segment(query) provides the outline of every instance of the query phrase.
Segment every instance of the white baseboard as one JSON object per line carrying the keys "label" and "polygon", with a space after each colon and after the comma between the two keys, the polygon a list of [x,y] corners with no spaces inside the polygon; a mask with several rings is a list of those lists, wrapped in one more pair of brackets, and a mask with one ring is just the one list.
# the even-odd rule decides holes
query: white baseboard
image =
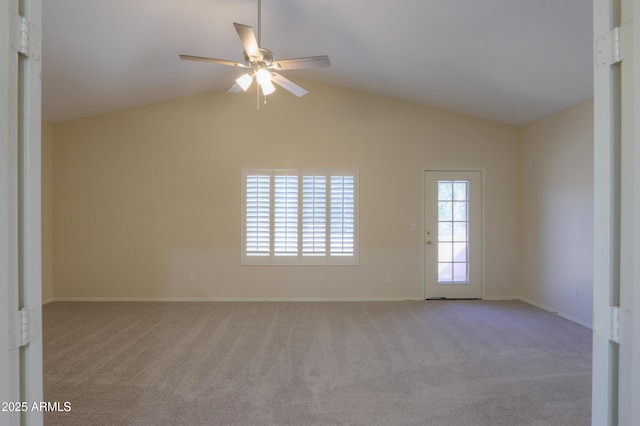
{"label": "white baseboard", "polygon": [[403,297],[394,297],[392,298],[56,298],[51,301],[58,302],[377,302],[400,301],[419,301],[423,298]]}
{"label": "white baseboard", "polygon": [[566,314],[562,312],[559,312],[553,309],[538,303],[525,298],[518,298],[524,302],[551,313],[559,316],[575,323],[581,325],[590,329],[594,329],[593,328],[592,324],[586,322],[578,319],[570,315]]}

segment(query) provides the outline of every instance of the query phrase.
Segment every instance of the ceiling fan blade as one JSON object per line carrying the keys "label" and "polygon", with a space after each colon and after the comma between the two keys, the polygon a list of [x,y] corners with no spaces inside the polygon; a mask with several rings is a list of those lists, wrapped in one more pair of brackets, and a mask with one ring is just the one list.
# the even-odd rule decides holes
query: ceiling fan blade
{"label": "ceiling fan blade", "polygon": [[285,89],[298,97],[304,96],[308,91],[290,80],[277,73],[272,73],[272,79],[271,81],[279,85]]}
{"label": "ceiling fan blade", "polygon": [[242,89],[240,85],[236,82],[225,92],[228,93],[236,93],[241,91]]}
{"label": "ceiling fan blade", "polygon": [[317,56],[298,58],[278,60],[273,63],[269,68],[278,70],[282,70],[301,69],[306,68],[329,67],[331,66],[328,55],[323,55],[321,56]]}
{"label": "ceiling fan blade", "polygon": [[255,60],[259,61],[262,60],[262,55],[254,32],[252,27],[241,24],[233,23],[240,38],[245,51],[247,55],[252,61]]}
{"label": "ceiling fan blade", "polygon": [[202,57],[197,56],[185,55],[180,54],[179,57],[183,60],[199,61],[215,63],[225,65],[240,67],[245,68],[250,68],[245,64],[231,61],[212,58]]}

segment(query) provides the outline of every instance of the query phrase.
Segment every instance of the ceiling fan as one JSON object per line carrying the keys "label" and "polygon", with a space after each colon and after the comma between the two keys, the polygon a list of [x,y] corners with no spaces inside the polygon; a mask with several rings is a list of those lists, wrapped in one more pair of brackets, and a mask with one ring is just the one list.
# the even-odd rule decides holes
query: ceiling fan
{"label": "ceiling fan", "polygon": [[330,62],[327,55],[277,60],[272,52],[260,46],[261,28],[261,0],[258,0],[258,34],[257,38],[252,27],[237,23],[233,24],[239,36],[244,49],[244,63],[220,59],[179,54],[179,58],[186,60],[208,62],[248,69],[250,70],[237,79],[235,83],[228,89],[226,93],[235,93],[241,90],[247,91],[255,78],[264,96],[273,93],[276,89],[273,83],[277,84],[298,97],[304,96],[309,91],[274,71],[323,67],[330,67]]}

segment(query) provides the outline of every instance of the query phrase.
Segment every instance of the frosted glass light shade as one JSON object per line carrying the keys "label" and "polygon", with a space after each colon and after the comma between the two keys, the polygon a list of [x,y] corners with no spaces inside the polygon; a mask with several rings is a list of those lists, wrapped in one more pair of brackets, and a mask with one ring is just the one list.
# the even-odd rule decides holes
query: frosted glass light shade
{"label": "frosted glass light shade", "polygon": [[272,84],[270,80],[268,80],[260,84],[264,95],[266,96],[272,93],[276,90],[275,86]]}
{"label": "frosted glass light shade", "polygon": [[266,69],[262,68],[256,72],[256,78],[258,82],[260,85],[264,85],[266,83],[271,81],[271,74]]}
{"label": "frosted glass light shade", "polygon": [[249,74],[245,74],[235,80],[241,88],[245,91],[247,91],[251,84],[253,80],[252,76]]}

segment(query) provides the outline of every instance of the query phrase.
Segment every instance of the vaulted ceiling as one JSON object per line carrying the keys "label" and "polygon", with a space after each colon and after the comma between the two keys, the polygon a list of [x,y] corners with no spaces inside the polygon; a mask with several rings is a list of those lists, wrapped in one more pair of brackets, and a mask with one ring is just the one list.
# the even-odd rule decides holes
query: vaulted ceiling
{"label": "vaulted ceiling", "polygon": [[[585,0],[262,0],[262,44],[281,59],[328,54],[333,67],[283,72],[291,80],[311,80],[444,109],[513,125],[528,123],[592,98],[592,1]],[[240,69],[209,63],[180,61],[178,53],[243,61],[242,47],[232,22],[258,27],[257,0],[47,0],[43,2],[43,119],[58,122],[163,100],[217,90],[226,90],[241,73]],[[249,96],[241,93],[226,96]]]}

